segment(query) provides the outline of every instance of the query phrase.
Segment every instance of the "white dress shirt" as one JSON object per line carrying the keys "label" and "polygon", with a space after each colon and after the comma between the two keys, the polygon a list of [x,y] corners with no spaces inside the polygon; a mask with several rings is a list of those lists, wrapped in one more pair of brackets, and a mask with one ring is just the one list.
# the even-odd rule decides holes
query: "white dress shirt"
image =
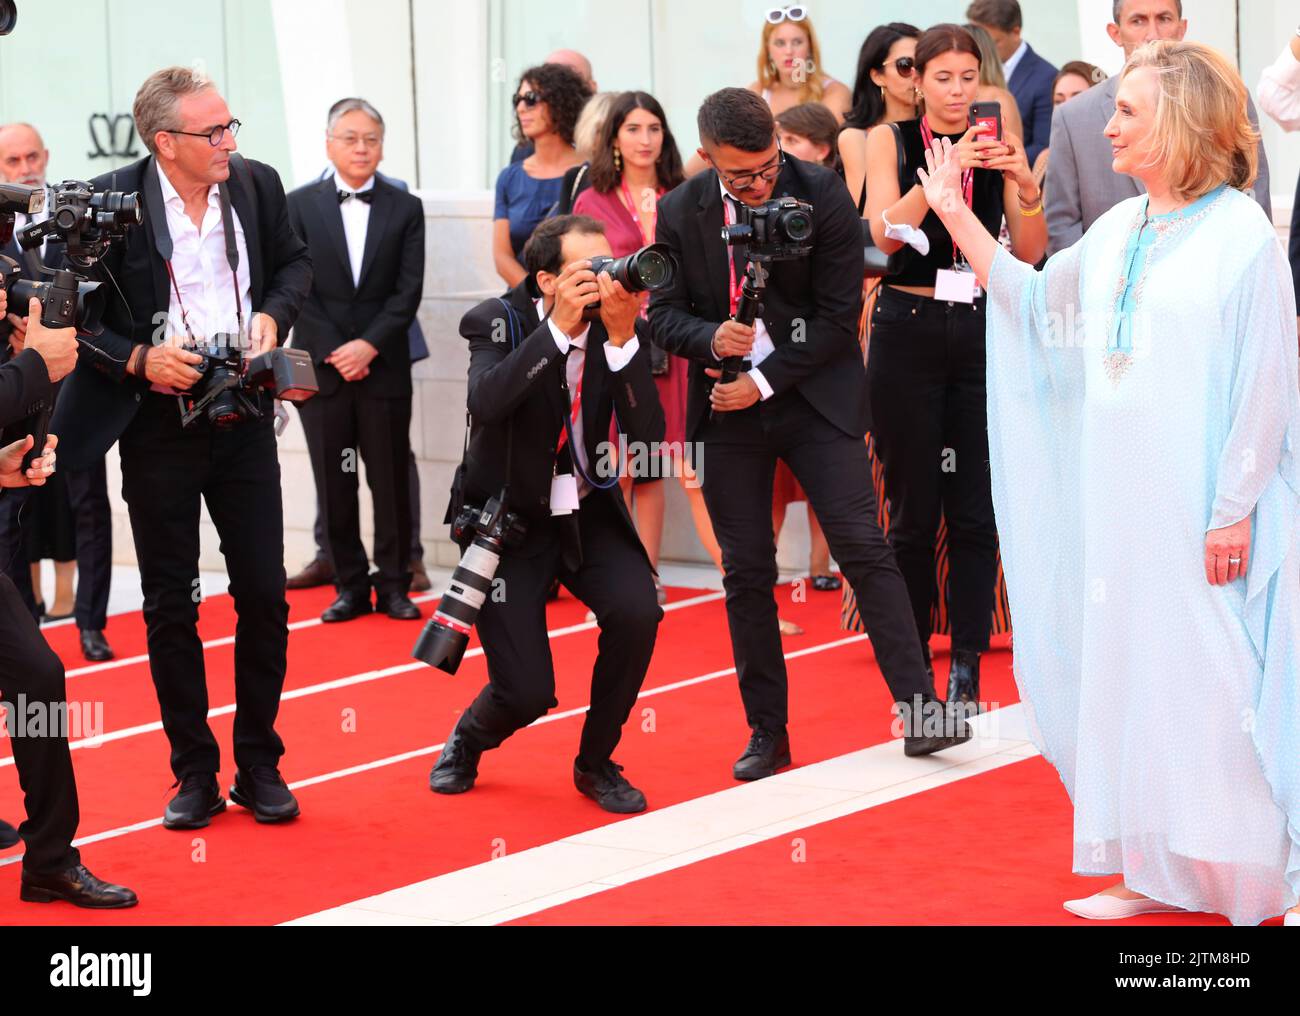
{"label": "white dress shirt", "polygon": [[1028,49],[1028,43],[1023,40],[1016,51],[1003,64],[1004,75],[1007,81],[1009,82],[1017,67],[1026,54]]}
{"label": "white dress shirt", "polygon": [[[354,286],[359,285],[369,221],[371,206],[365,202],[353,199],[340,203],[340,211],[343,222]],[[355,191],[335,172],[334,177],[335,188],[351,193],[360,193],[372,190],[376,184],[373,176]]]}
{"label": "white dress shirt", "polygon": [[1259,108],[1287,131],[1300,131],[1300,64],[1288,43],[1276,61],[1263,70],[1256,95]]}
{"label": "white dress shirt", "polygon": [[[542,298],[535,301],[539,318],[546,319],[559,352],[566,355],[566,378],[571,401],[578,390],[583,371],[590,327],[589,322],[577,337],[571,338],[560,329],[547,315]],[[570,453],[580,467],[577,477],[579,497],[584,497],[591,488],[583,478],[583,471],[591,475],[582,430],[582,421],[580,416],[572,425],[574,446]],[[639,339],[635,334],[624,346],[619,347],[607,341],[603,348],[607,365],[612,373],[620,372],[631,360],[639,349]],[[570,355],[570,349],[578,350],[583,355]]]}
{"label": "white dress shirt", "polygon": [[[175,287],[169,281],[168,336],[193,337],[201,343],[219,333],[238,333],[239,319],[236,302],[236,282],[227,260],[225,233],[222,222],[218,185],[209,188],[207,206],[201,227],[197,229],[186,213],[184,202],[160,165],[158,169],[168,228],[173,244],[171,266]],[[238,295],[246,331],[250,324],[252,313],[250,264],[244,231],[238,215],[232,206],[231,212],[238,256]]]}
{"label": "white dress shirt", "polygon": [[[749,357],[751,369],[747,372],[758,388],[762,400],[766,400],[774,394],[773,390],[757,367],[769,355],[775,351],[775,346],[761,317],[754,321],[755,339]],[[719,184],[723,199],[724,219],[728,224],[734,224],[737,220],[737,206],[740,202],[729,193],[719,177]],[[728,281],[728,299],[730,299],[730,288],[734,283],[733,257],[728,258],[729,269],[732,273]],[[715,351],[714,356],[715,360],[719,359]]]}

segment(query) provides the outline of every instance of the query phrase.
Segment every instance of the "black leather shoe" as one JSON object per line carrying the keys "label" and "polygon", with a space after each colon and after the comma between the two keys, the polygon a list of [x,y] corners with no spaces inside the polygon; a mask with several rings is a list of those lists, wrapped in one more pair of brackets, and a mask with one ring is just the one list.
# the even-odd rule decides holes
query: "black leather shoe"
{"label": "black leather shoe", "polygon": [[6,849],[15,845],[20,841],[20,837],[15,827],[0,819],[0,849]]}
{"label": "black leather shoe", "polygon": [[255,765],[246,770],[238,769],[230,793],[231,800],[237,804],[252,811],[256,820],[263,823],[272,823],[286,821],[296,817],[301,813],[298,803],[275,766]]}
{"label": "black leather shoe", "polygon": [[104,882],[96,877],[83,865],[78,864],[58,873],[42,875],[23,870],[21,876],[20,898],[24,901],[46,903],[62,900],[84,908],[95,909],[115,909],[132,907],[139,903],[136,894],[128,888]]}
{"label": "black leather shoe", "polygon": [[335,601],[320,615],[323,623],[332,623],[349,621],[373,613],[368,588],[365,592],[349,590],[341,591]]}
{"label": "black leather shoe", "polygon": [[775,733],[760,727],[755,727],[745,751],[733,766],[733,777],[739,780],[755,780],[772,776],[776,770],[791,765],[791,759],[788,735],[784,732]]}
{"label": "black leather shoe", "polygon": [[180,791],[167,805],[163,821],[165,827],[171,829],[192,829],[206,827],[212,816],[226,810],[226,800],[221,797],[215,773],[190,773],[179,781]]}
{"label": "black leather shoe", "polygon": [[80,634],[81,650],[85,659],[92,662],[102,662],[114,659],[114,653],[104,636],[102,630],[81,629]]}
{"label": "black leather shoe", "polygon": [[948,688],[946,698],[949,703],[966,705],[971,712],[977,712],[979,703],[980,656],[978,652],[956,650],[952,651]]}
{"label": "black leather shoe", "polygon": [[302,589],[319,587],[333,584],[335,578],[333,569],[325,558],[316,558],[295,575],[288,578],[286,584],[287,589]]}
{"label": "black leather shoe", "polygon": [[634,787],[621,775],[623,767],[609,759],[602,766],[586,769],[579,761],[575,761],[574,772],[574,783],[579,792],[592,799],[605,811],[620,814],[630,814],[644,811],[647,806],[643,793]]}
{"label": "black leather shoe", "polygon": [[904,737],[904,754],[910,757],[929,755],[961,744],[971,740],[973,734],[966,720],[966,710],[961,703],[945,703],[935,699],[927,702],[920,726],[916,733]]}
{"label": "black leather shoe", "polygon": [[418,606],[413,603],[406,594],[395,592],[386,594],[377,594],[375,607],[376,611],[386,614],[389,618],[397,620],[418,620],[422,617]]}
{"label": "black leather shoe", "polygon": [[430,789],[441,794],[457,794],[467,792],[473,787],[477,774],[477,768],[482,752],[462,731],[459,720],[448,738],[438,759],[431,771],[429,781]]}
{"label": "black leather shoe", "polygon": [[432,585],[422,558],[414,558],[410,565],[412,574],[411,587],[412,592],[421,593],[431,591]]}

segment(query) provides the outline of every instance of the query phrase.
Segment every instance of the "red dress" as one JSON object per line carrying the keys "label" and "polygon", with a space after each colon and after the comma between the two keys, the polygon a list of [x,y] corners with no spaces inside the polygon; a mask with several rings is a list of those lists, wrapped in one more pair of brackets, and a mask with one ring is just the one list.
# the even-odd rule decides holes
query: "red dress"
{"label": "red dress", "polygon": [[[617,190],[604,194],[598,193],[593,187],[581,193],[574,204],[573,213],[588,216],[603,223],[613,255],[617,258],[628,255],[646,245],[639,223],[621,200]],[[686,404],[688,368],[687,360],[675,355],[670,355],[668,373],[654,378],[664,412],[666,425],[665,442],[681,448],[685,440]]]}

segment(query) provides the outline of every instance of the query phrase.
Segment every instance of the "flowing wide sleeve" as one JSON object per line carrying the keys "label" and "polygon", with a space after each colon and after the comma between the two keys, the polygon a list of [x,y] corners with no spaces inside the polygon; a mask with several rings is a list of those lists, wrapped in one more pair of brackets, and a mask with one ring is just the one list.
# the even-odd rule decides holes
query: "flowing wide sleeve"
{"label": "flowing wide sleeve", "polygon": [[1089,242],[1087,238],[1050,258],[1040,273],[1003,250],[996,252],[988,284],[987,357],[988,420],[992,492],[1015,635],[1014,671],[1031,737],[1042,754],[1056,767],[1073,798],[1082,643],[1083,538],[1079,473],[1084,371],[1079,267]]}
{"label": "flowing wide sleeve", "polygon": [[1248,566],[1244,621],[1263,666],[1255,714],[1247,718],[1263,769],[1278,805],[1288,817],[1291,846],[1287,875],[1291,889],[1300,895],[1300,458],[1300,381],[1297,376],[1295,299],[1288,264],[1276,239],[1270,235],[1231,293],[1225,313],[1225,330],[1232,341],[1233,354],[1228,436],[1220,459],[1209,529],[1231,525],[1254,512],[1251,555]]}

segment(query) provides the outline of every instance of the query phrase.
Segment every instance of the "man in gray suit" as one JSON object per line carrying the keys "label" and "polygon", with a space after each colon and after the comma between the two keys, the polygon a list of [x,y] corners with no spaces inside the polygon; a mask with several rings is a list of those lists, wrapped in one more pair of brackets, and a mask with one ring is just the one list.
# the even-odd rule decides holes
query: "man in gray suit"
{"label": "man in gray suit", "polygon": [[[1049,256],[1076,243],[1095,220],[1119,202],[1145,192],[1141,183],[1131,177],[1113,172],[1111,143],[1102,132],[1113,114],[1120,76],[1116,74],[1054,110],[1050,140],[1050,159],[1045,189]],[[1106,27],[1112,41],[1123,48],[1126,60],[1141,44],[1158,39],[1182,41],[1187,29],[1180,0],[1113,0],[1113,23]],[[1255,198],[1272,218],[1267,160],[1261,141],[1259,153],[1259,173],[1254,188]],[[1258,114],[1248,98],[1250,121],[1258,127]]]}

